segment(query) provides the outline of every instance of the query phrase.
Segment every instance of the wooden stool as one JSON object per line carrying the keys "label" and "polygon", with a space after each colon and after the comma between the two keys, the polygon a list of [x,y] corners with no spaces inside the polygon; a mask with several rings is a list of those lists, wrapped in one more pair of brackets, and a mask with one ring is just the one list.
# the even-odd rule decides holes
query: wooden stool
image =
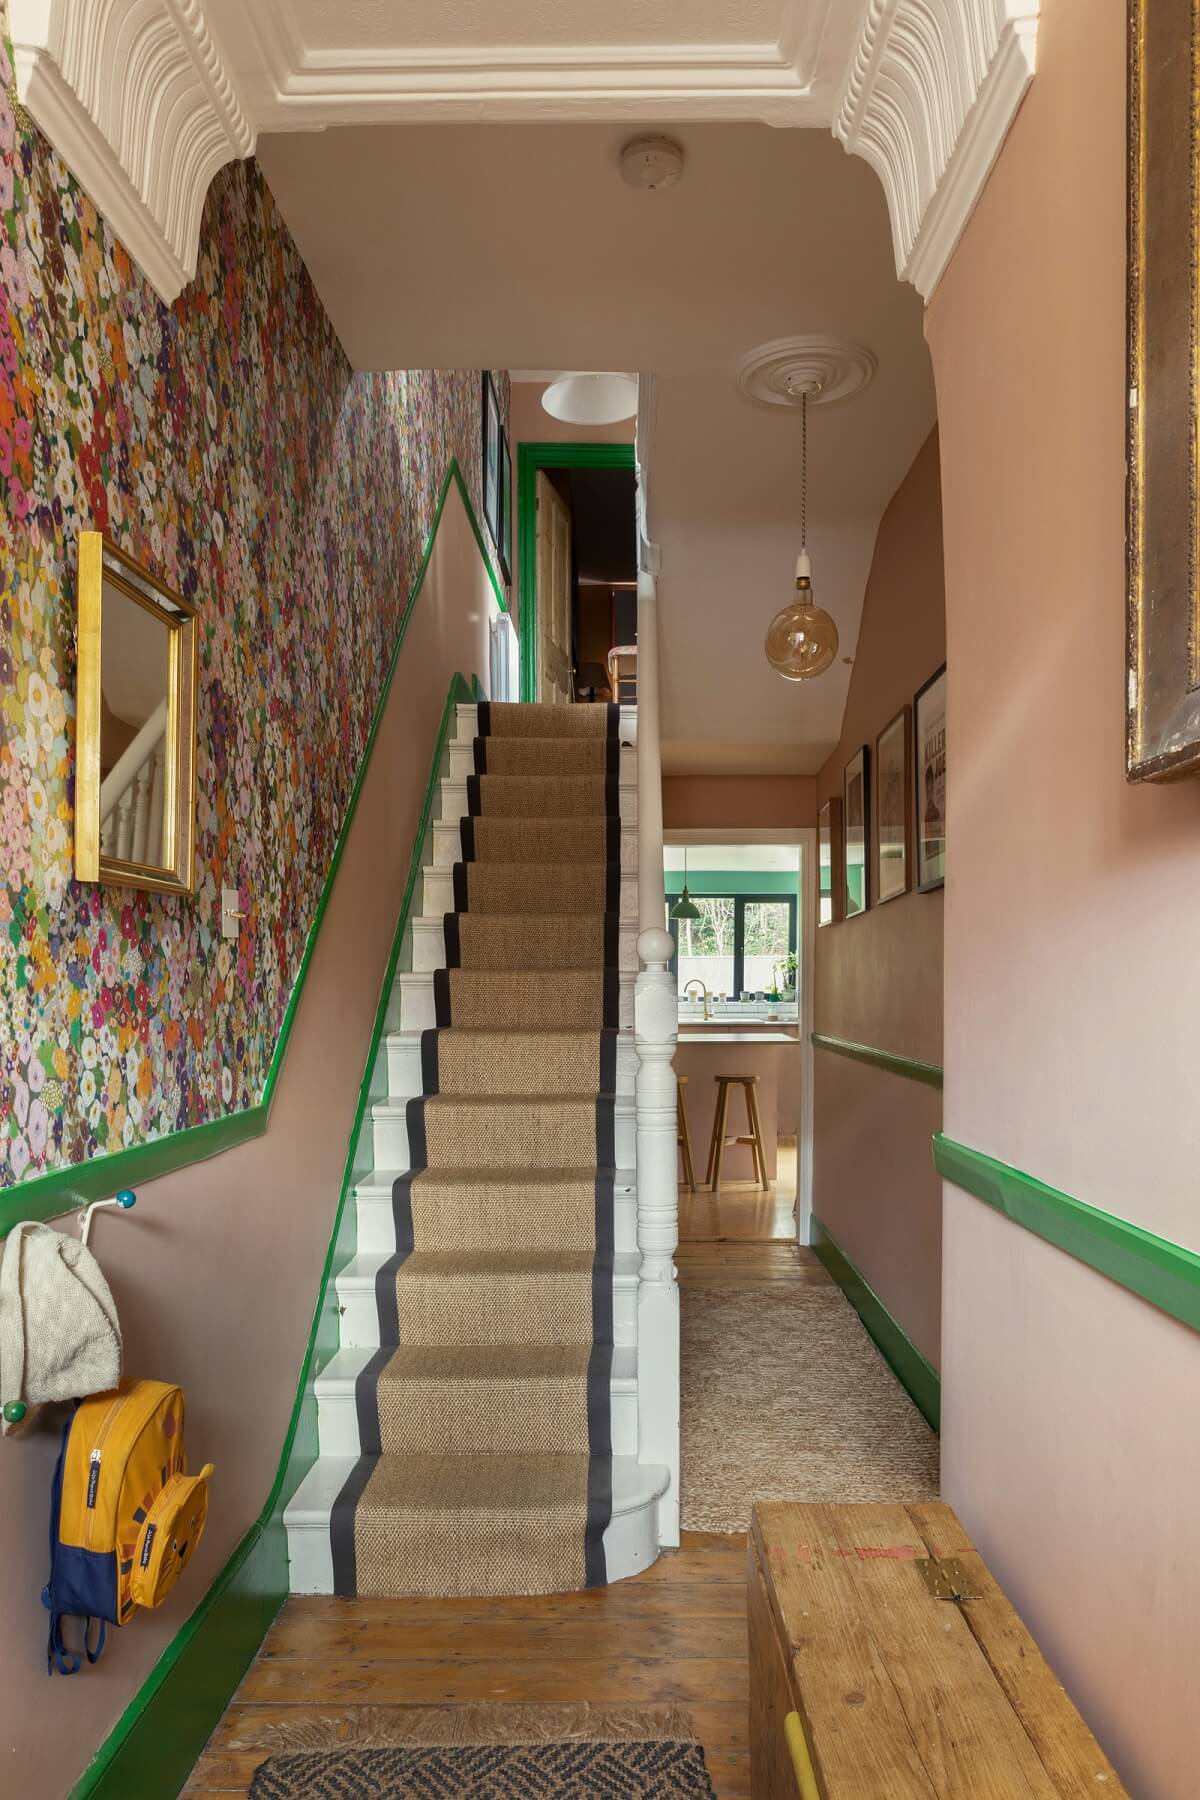
{"label": "wooden stool", "polygon": [[696,1190],[689,1133],[683,1089],[688,1079],[688,1076],[677,1076],[677,1142],[682,1155],[684,1175],[690,1192],[694,1194]]}
{"label": "wooden stool", "polygon": [[719,1192],[721,1160],[726,1141],[725,1132],[728,1104],[729,1086],[739,1084],[744,1087],[749,1134],[730,1137],[729,1142],[750,1147],[756,1177],[766,1192],[769,1188],[755,1089],[758,1075],[732,1074],[718,1074],[714,1078],[719,1085],[705,1179],[713,1192]]}

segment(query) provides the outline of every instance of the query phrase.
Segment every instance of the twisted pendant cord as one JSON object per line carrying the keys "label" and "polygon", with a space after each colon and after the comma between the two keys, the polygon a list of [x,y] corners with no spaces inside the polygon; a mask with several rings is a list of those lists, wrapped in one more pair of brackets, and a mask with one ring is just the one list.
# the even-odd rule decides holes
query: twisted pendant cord
{"label": "twisted pendant cord", "polygon": [[801,482],[801,525],[802,549],[807,549],[807,533],[806,529],[807,511],[807,427],[808,395],[807,390],[802,397],[802,459]]}

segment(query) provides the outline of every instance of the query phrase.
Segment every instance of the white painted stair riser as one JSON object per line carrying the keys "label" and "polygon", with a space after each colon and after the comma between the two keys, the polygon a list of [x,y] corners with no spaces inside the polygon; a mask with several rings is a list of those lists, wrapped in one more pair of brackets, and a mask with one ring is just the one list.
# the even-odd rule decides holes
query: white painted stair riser
{"label": "white painted stair riser", "polygon": [[[319,1444],[321,1457],[357,1456],[360,1452],[359,1428],[354,1378],[373,1352],[344,1349],[336,1354],[316,1381]],[[613,1455],[635,1456],[637,1447],[637,1395],[636,1352],[630,1349],[614,1350],[610,1392],[610,1411]]]}
{"label": "white painted stair riser", "polygon": [[[374,1103],[372,1109],[374,1166],[406,1171],[411,1165],[407,1120],[407,1100],[389,1099]],[[614,1108],[615,1168],[629,1168],[636,1166],[636,1125],[634,1104],[631,1099],[617,1097]]]}
{"label": "white painted stair riser", "polygon": [[[406,1099],[424,1093],[422,1069],[422,1034],[418,1032],[393,1032],[387,1038],[389,1098]],[[615,1094],[629,1096],[634,1095],[637,1066],[637,1057],[632,1033],[619,1034],[617,1045]]]}
{"label": "white painted stair riser", "polygon": [[[457,704],[456,719],[456,741],[461,742],[472,742],[478,734],[478,708],[475,702],[461,702]],[[622,745],[637,746],[637,706],[623,704],[620,709],[619,738]]]}
{"label": "white painted stair riser", "polygon": [[[445,913],[456,911],[453,887],[453,875],[451,867],[429,865],[423,870],[420,915],[426,918],[444,918]],[[620,882],[618,913],[623,920],[638,921],[638,897],[636,873],[624,873]]]}
{"label": "white painted stair riser", "polygon": [[[437,1025],[434,991],[434,971],[404,971],[397,976],[396,985],[399,991],[398,1028],[401,1032],[419,1032]],[[634,993],[636,977],[632,974],[622,973],[619,978],[617,1028],[627,1031],[633,1030]]]}
{"label": "white painted stair riser", "polygon": [[[445,968],[447,961],[444,916],[433,918],[422,917],[413,920],[412,948],[412,968],[414,973]],[[638,926],[636,920],[621,921],[618,938],[618,968],[625,973],[636,976],[639,966],[637,947]],[[555,971],[546,971],[546,980],[553,981]]]}
{"label": "white painted stair riser", "polygon": [[[440,817],[433,821],[433,866],[450,869],[456,863],[463,860],[461,829],[461,818]],[[623,818],[620,836],[619,860],[623,873],[636,875],[638,860],[636,827]],[[598,852],[602,858],[604,851]]]}
{"label": "white painted stair riser", "polygon": [[[337,1299],[341,1318],[340,1341],[343,1348],[379,1348],[379,1324],[375,1285],[378,1269],[392,1253],[392,1246],[374,1254],[360,1246],[357,1254],[339,1274],[336,1284]],[[613,1286],[614,1343],[631,1348],[637,1342],[637,1305],[639,1256],[636,1249],[617,1253],[614,1257]]]}
{"label": "white painted stair riser", "polygon": [[[334,1590],[329,1521],[334,1503],[354,1469],[355,1458],[322,1455],[305,1477],[285,1513],[290,1569],[290,1592],[305,1594],[332,1594]],[[635,1576],[655,1561],[658,1554],[658,1502],[670,1479],[667,1468],[639,1463],[631,1456],[614,1456],[612,1463],[612,1514],[603,1538],[609,1583]]]}
{"label": "white painted stair riser", "polygon": [[[449,746],[449,760],[446,777],[451,783],[464,784],[468,778],[478,772],[475,763],[474,740],[466,742],[453,741]],[[619,756],[618,779],[622,786],[631,787],[636,786],[636,748],[622,746]]]}

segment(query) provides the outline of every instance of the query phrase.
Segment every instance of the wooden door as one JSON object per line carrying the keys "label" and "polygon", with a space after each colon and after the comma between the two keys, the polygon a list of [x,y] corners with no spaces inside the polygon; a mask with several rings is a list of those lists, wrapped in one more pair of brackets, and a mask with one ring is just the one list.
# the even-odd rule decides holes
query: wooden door
{"label": "wooden door", "polygon": [[572,580],[572,529],[570,511],[543,471],[536,472],[537,529],[536,546],[537,671],[535,699],[547,703],[568,703],[572,698],[571,668]]}

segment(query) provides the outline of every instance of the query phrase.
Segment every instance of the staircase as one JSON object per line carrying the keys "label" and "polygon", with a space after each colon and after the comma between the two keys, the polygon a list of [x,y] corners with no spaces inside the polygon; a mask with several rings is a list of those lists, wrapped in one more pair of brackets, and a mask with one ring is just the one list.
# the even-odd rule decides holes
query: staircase
{"label": "staircase", "polygon": [[632,708],[459,705],[408,970],[397,975],[399,1029],[387,1037],[388,1095],[373,1106],[374,1169],[355,1189],[359,1250],[337,1279],[342,1346],[316,1379],[320,1455],[285,1512],[293,1592],[369,1595],[531,1593],[598,1585],[636,1573],[656,1558],[667,1467],[639,1462],[638,1279],[633,1014],[638,932],[636,759]]}

